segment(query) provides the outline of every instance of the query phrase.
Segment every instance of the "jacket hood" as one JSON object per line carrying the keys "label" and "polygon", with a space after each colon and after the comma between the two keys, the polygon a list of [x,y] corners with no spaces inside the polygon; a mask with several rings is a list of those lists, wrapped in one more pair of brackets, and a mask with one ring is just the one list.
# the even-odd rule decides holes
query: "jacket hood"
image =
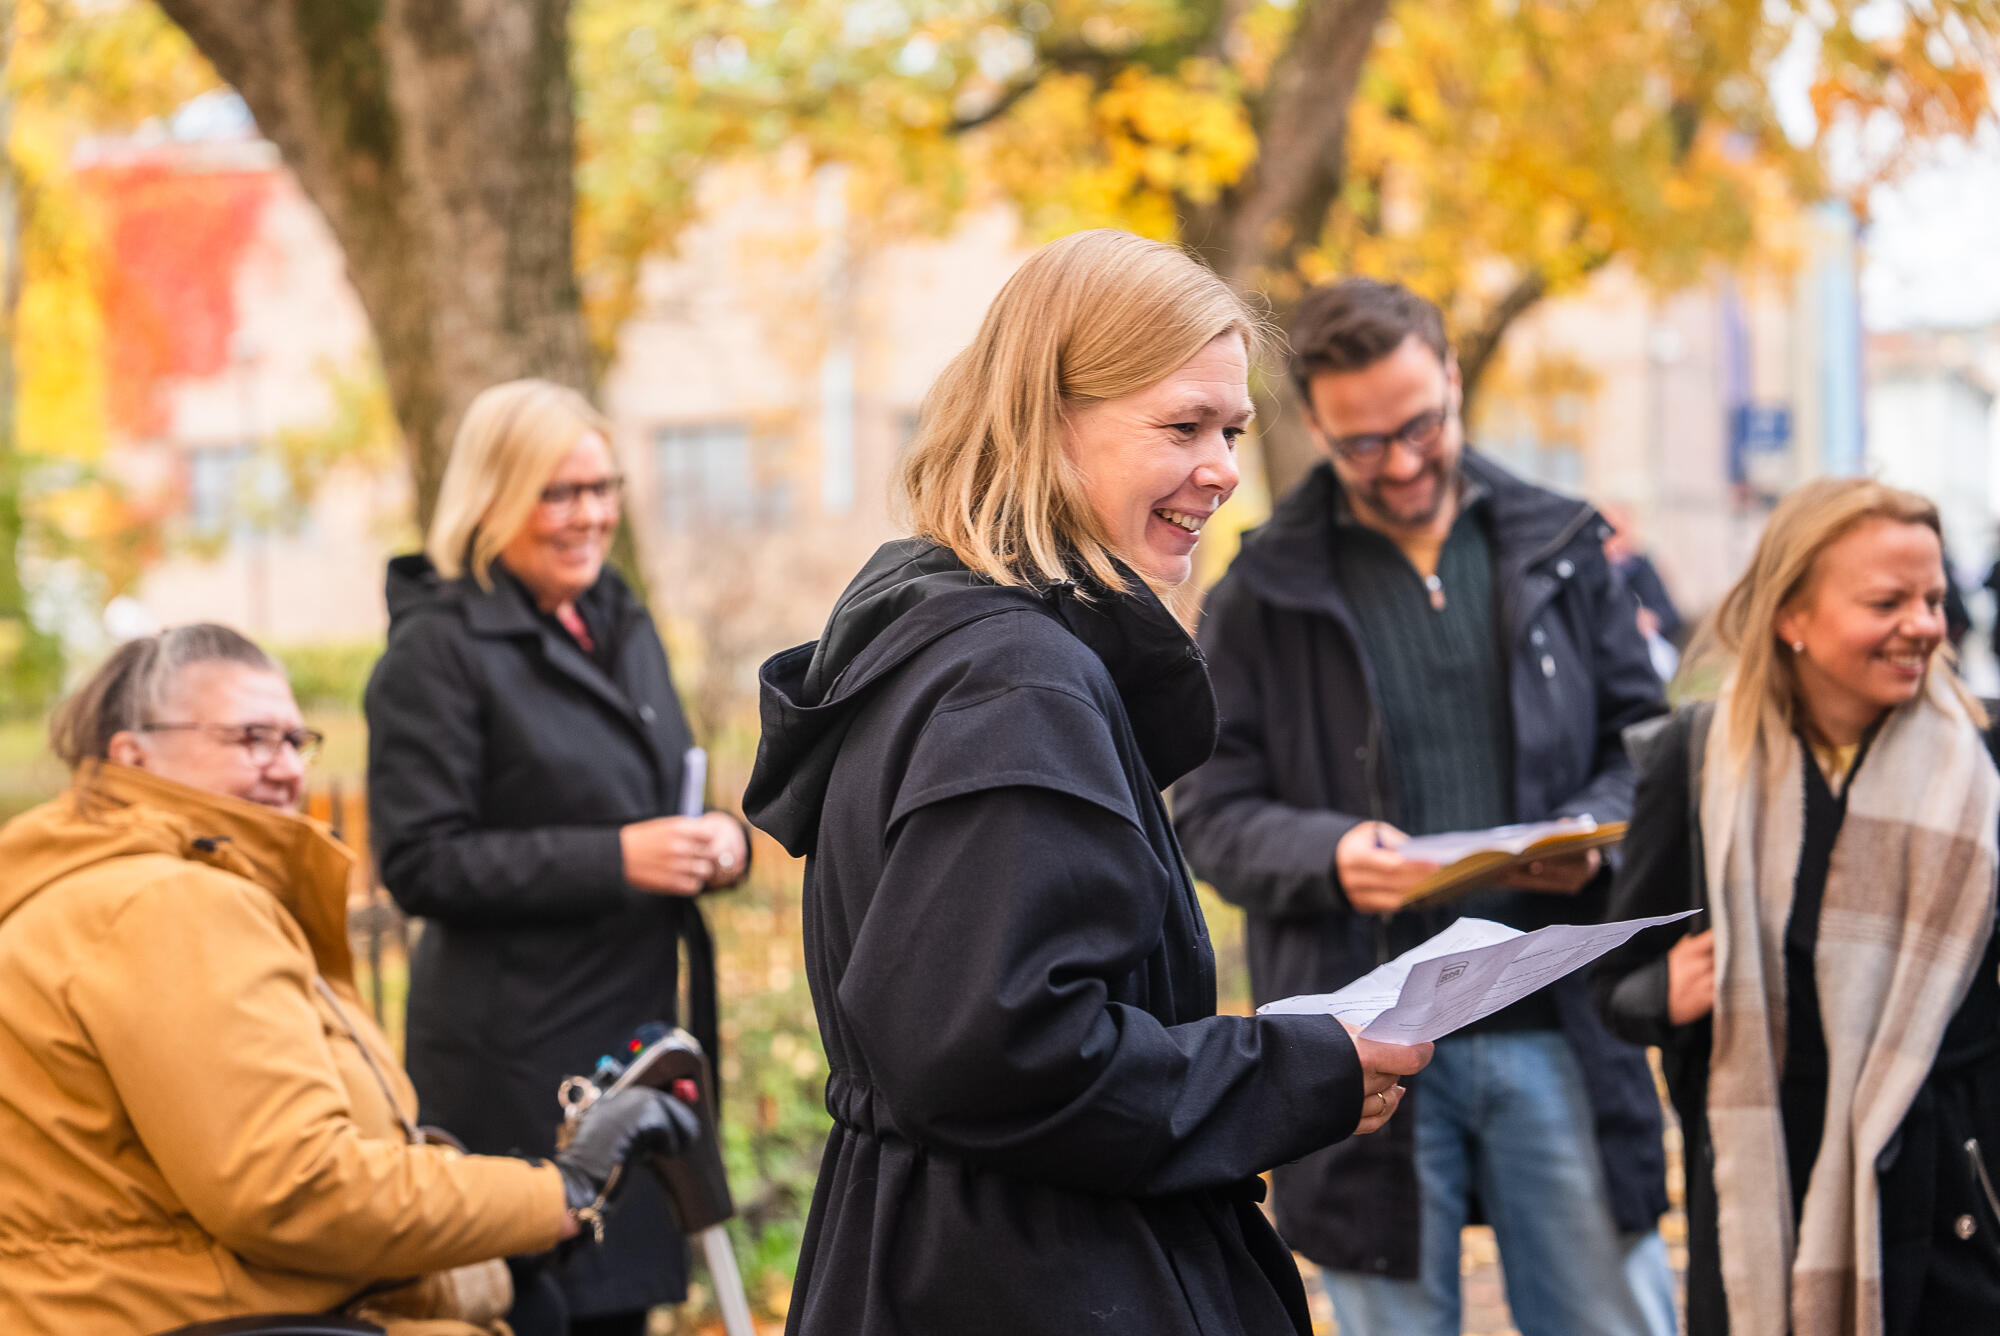
{"label": "jacket hood", "polygon": [[1130,595],[1084,590],[1071,581],[1047,588],[996,585],[966,568],[950,550],[923,539],[889,542],[877,551],[838,600],[820,640],[774,655],[760,669],[762,738],[744,801],[745,815],[797,857],[812,852],[832,767],[853,716],[875,682],[948,633],[993,616],[1028,611],[1054,617],[1098,655],[1113,677],[1149,765],[1162,788],[1202,761],[1214,747],[1215,708],[1203,661],[1189,634],[1135,575]]}
{"label": "jacket hood", "polygon": [[386,602],[392,625],[415,610],[435,604],[444,592],[445,584],[427,556],[421,552],[393,557],[388,564],[385,583]]}
{"label": "jacket hood", "polygon": [[[1270,520],[1246,536],[1230,576],[1245,580],[1261,597],[1286,606],[1316,608],[1335,587],[1333,537],[1342,487],[1330,464],[1322,460],[1274,509]],[[1528,483],[1469,447],[1460,462],[1463,476],[1481,490],[1491,508],[1497,574],[1504,583],[1517,582],[1529,567],[1557,552],[1578,535],[1587,532],[1592,543],[1601,542],[1607,527],[1589,503]]]}
{"label": "jacket hood", "polygon": [[352,962],[346,936],[346,895],[355,857],[323,824],[303,816],[188,787],[135,768],[104,762],[80,772],[70,791],[0,826],[0,927],[21,908],[70,877],[117,857],[162,856],[221,870],[251,880],[276,898],[305,932],[321,970],[327,977],[351,982]]}

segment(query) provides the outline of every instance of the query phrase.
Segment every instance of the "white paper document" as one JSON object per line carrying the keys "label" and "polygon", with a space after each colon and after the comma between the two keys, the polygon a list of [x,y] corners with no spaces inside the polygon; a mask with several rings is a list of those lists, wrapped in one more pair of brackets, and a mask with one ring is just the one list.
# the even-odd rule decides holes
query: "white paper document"
{"label": "white paper document", "polygon": [[1334,993],[1285,998],[1259,1007],[1259,1014],[1324,1014],[1360,1027],[1364,1039],[1412,1045],[1437,1039],[1489,1015],[1597,959],[1645,929],[1685,918],[1699,911],[1691,910],[1676,914],[1596,925],[1556,925],[1527,933],[1485,920],[1461,917],[1437,935]]}

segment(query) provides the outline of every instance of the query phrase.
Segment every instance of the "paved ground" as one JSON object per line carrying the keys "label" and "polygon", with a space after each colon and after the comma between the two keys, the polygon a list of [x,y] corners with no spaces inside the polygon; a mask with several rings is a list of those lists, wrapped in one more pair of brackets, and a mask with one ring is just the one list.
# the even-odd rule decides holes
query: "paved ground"
{"label": "paved ground", "polygon": [[[1476,1227],[1465,1230],[1462,1254],[1463,1336],[1519,1336],[1509,1314],[1495,1240],[1490,1228]],[[1669,1112],[1665,1143],[1668,1154],[1668,1189],[1673,1208],[1660,1226],[1678,1279],[1684,1276],[1686,1261],[1685,1221],[1681,1213],[1682,1193],[1680,1133]],[[1316,1336],[1338,1336],[1338,1326],[1318,1286],[1309,1282]]]}
{"label": "paved ground", "polygon": [[[1467,1336],[1519,1336],[1511,1320],[1504,1292],[1504,1282],[1492,1231],[1482,1226],[1465,1230],[1462,1264],[1464,1308],[1462,1331]],[[1663,1221],[1662,1226],[1678,1276],[1685,1266],[1684,1222],[1677,1210]],[[1308,1283],[1313,1304],[1314,1330],[1320,1336],[1338,1336],[1338,1327],[1320,1289]]]}

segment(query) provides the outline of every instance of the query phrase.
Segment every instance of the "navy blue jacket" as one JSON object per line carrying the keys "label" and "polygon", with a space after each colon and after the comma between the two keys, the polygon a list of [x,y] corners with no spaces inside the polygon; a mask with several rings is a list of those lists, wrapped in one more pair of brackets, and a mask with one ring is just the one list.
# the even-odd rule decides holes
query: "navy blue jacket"
{"label": "navy blue jacket", "polygon": [[834,1121],[802,1246],[787,1330],[805,1336],[1069,1336],[1086,1331],[1114,1336],[1305,1336],[1312,1329],[1296,1267],[1259,1209],[1259,1172],[1351,1133],[1361,1112],[1361,1073],[1350,1039],[1326,1017],[1217,1017],[1212,949],[1159,790],[1206,756],[1214,740],[1214,702],[1193,641],[1142,585],[1129,595],[995,586],[973,575],[944,548],[914,540],[884,546],[842,597],[820,641],[774,657],[762,669],[764,731],[744,810],[805,863],[805,961],[830,1069],[826,1103]]}
{"label": "navy blue jacket", "polygon": [[[1176,824],[1195,871],[1248,913],[1246,944],[1255,1001],[1334,990],[1439,930],[1454,916],[1448,909],[1380,916],[1353,913],[1334,873],[1339,838],[1364,819],[1398,820],[1394,763],[1382,725],[1374,675],[1335,569],[1336,475],[1323,463],[1279,504],[1270,522],[1247,537],[1237,559],[1209,597],[1200,633],[1222,716],[1217,753],[1175,789]],[[1494,551],[1494,579],[1514,744],[1514,820],[1588,813],[1602,822],[1628,816],[1635,782],[1620,730],[1666,708],[1636,624],[1633,598],[1612,575],[1600,547],[1607,527],[1591,506],[1523,482],[1470,450],[1463,471],[1487,490]],[[1323,1266],[1411,1279],[1418,1271],[1417,1187],[1411,1151],[1413,1120],[1404,1115],[1376,1135],[1332,1146],[1276,1173],[1274,1199],[1280,1230],[1292,1246]],[[1643,1050],[1614,1037],[1596,1016],[1581,979],[1572,976],[1553,988],[1560,1019],[1585,1071],[1616,1220],[1627,1232],[1651,1228],[1666,1207],[1661,1112]],[[1576,897],[1523,894],[1518,903],[1545,922],[1594,921],[1604,911],[1608,874]]]}

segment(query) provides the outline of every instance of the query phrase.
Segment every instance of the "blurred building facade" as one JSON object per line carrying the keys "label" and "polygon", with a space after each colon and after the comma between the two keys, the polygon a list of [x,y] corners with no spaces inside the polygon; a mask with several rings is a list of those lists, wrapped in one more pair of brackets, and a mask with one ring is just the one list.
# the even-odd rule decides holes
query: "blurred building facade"
{"label": "blurred building facade", "polygon": [[[408,483],[404,471],[360,458],[318,464],[318,437],[339,429],[342,395],[373,375],[372,335],[329,229],[267,142],[199,117],[191,137],[160,136],[89,145],[79,166],[95,185],[106,215],[115,292],[107,339],[113,406],[108,469],[125,488],[135,514],[159,527],[163,553],[132,594],[154,625],[221,619],[278,644],[377,636],[382,625],[380,556],[407,536]],[[297,495],[309,474],[311,495]]]}
{"label": "blurred building facade", "polygon": [[[785,160],[713,174],[703,185],[701,221],[683,234],[674,257],[650,261],[603,386],[653,593],[678,630],[677,657],[722,690],[742,690],[765,652],[810,636],[849,572],[899,525],[890,502],[893,469],[933,375],[973,334],[988,302],[1028,250],[1005,210],[974,214],[944,238],[881,237],[876,219],[851,216],[840,170]],[[1713,280],[1666,296],[1614,265],[1576,293],[1542,303],[1520,320],[1475,396],[1471,438],[1523,473],[1628,513],[1686,613],[1706,609],[1740,570],[1775,499],[1805,477],[1871,469],[1941,500],[1958,562],[1968,568],[1992,555],[1992,387],[2000,370],[2000,334],[1877,336],[1863,352],[1853,218],[1831,207],[1804,218],[1790,273]],[[287,495],[283,444],[338,416],[341,379],[371,365],[366,323],[330,233],[264,142],[236,133],[99,149],[107,169],[261,181],[254,217],[231,263],[224,353],[158,375],[151,419],[118,443],[118,466],[136,492],[154,498],[170,548],[136,592],[159,623],[219,617],[280,643],[376,639],[384,630],[380,575],[385,558],[416,543],[403,471],[394,457],[336,462],[306,496]]]}
{"label": "blurred building facade", "polygon": [[[717,172],[703,187],[704,220],[684,233],[675,257],[651,262],[601,391],[628,481],[629,508],[658,601],[684,623],[682,656],[727,659],[727,676],[741,678],[772,645],[814,634],[832,596],[869,550],[894,533],[889,472],[914,427],[927,383],[974,331],[986,305],[1024,254],[1010,216],[996,211],[969,219],[948,238],[863,245],[864,221],[845,218],[839,176],[781,163],[776,171]],[[110,467],[163,536],[165,554],[134,589],[139,626],[218,618],[279,644],[376,640],[387,626],[380,588],[386,558],[417,544],[405,471],[393,453],[334,460],[300,493],[289,460],[298,440],[338,430],[342,393],[372,369],[368,325],[329,229],[269,145],[226,123],[195,137],[93,145],[89,167],[107,177],[178,182],[185,209],[252,195],[223,266],[226,294],[207,303],[208,323],[224,322],[219,355],[162,357],[144,385],[150,408],[119,427]],[[185,310],[163,309],[163,323],[183,340],[192,327]],[[112,226],[148,224],[138,209]]]}
{"label": "blurred building facade", "polygon": [[1502,364],[1479,391],[1472,434],[1482,445],[1528,475],[1628,512],[1685,614],[1710,607],[1740,572],[1776,499],[1808,477],[1857,472],[1863,465],[1863,368],[1854,221],[1844,209],[1830,207],[1801,221],[1792,272],[1742,277],[1722,273],[1677,293],[1657,294],[1627,269],[1612,265],[1579,292],[1536,306],[1508,335]]}
{"label": "blurred building facade", "polygon": [[1965,329],[1915,329],[1871,333],[1867,344],[1869,375],[1867,466],[1889,482],[1927,495],[1938,502],[1953,562],[1976,582],[1995,555],[1994,468],[2000,453],[2000,424],[1993,411],[2000,367],[2000,326]]}

